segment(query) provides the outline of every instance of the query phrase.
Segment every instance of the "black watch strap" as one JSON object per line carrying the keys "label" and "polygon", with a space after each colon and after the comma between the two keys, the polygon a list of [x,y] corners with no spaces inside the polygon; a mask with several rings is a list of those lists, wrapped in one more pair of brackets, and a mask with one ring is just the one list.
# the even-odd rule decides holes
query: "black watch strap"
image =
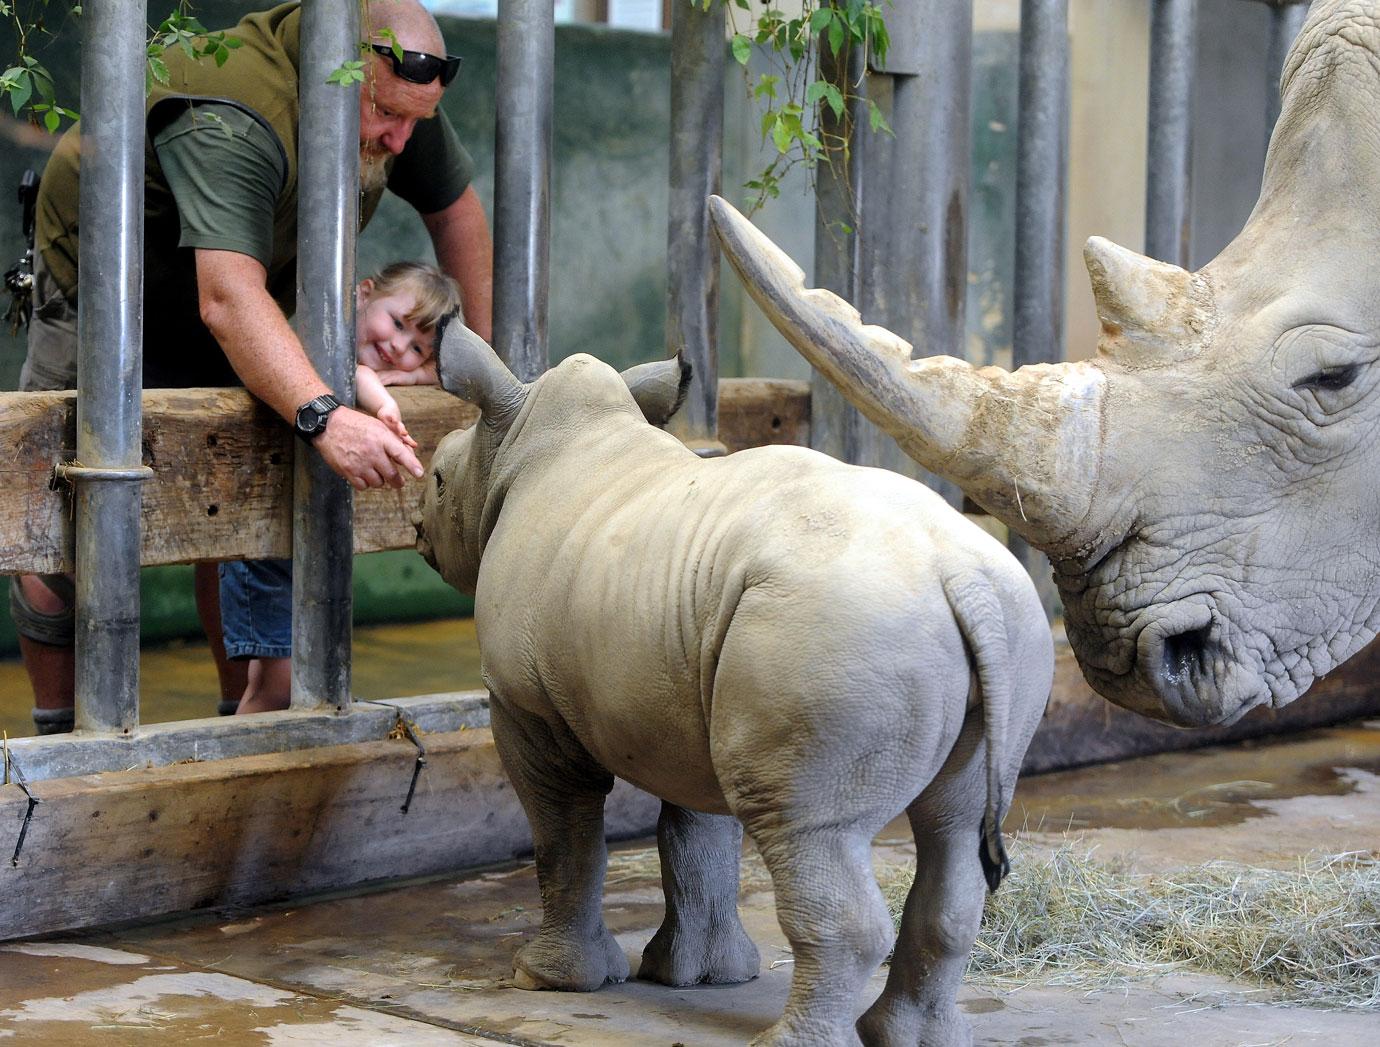
{"label": "black watch strap", "polygon": [[294,429],[298,435],[310,441],[324,432],[330,414],[342,405],[333,395],[325,394],[314,398],[298,408],[295,417]]}

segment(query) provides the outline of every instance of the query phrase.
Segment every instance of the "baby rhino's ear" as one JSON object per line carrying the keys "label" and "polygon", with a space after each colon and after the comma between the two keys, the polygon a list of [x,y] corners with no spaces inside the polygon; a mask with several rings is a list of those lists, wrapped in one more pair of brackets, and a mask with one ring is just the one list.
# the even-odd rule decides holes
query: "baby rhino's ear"
{"label": "baby rhino's ear", "polygon": [[633,397],[649,423],[661,428],[674,416],[685,400],[692,375],[692,365],[678,354],[675,358],[637,365],[620,373]]}

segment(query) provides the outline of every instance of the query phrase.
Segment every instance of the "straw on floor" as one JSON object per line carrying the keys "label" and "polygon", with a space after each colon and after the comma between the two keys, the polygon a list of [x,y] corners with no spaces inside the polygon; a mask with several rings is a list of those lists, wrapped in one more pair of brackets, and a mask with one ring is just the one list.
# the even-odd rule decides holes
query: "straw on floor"
{"label": "straw on floor", "polygon": [[[1223,861],[1156,874],[1131,871],[1120,863],[1099,861],[1092,852],[1066,846],[1044,856],[1028,849],[1013,858],[1014,873],[988,901],[969,971],[972,976],[1004,982],[1043,981],[1082,987],[1108,987],[1134,979],[1188,969],[1259,984],[1273,1000],[1333,1008],[1380,1008],[1380,855],[1363,853],[1304,858],[1288,869],[1261,868]],[[884,893],[898,923],[914,869],[894,865],[879,872]]]}

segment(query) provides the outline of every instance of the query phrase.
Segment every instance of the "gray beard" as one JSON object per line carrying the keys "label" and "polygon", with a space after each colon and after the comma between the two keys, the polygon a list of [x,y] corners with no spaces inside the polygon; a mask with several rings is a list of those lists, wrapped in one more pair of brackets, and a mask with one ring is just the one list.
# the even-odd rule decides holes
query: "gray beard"
{"label": "gray beard", "polygon": [[359,174],[361,191],[367,193],[381,189],[385,186],[388,178],[387,160],[389,155],[386,151],[362,150],[360,156],[360,170]]}

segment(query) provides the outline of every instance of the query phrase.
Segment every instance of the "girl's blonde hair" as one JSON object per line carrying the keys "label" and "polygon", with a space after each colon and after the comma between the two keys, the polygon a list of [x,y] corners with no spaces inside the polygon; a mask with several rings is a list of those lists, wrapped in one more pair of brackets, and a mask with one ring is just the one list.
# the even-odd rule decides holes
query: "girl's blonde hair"
{"label": "girl's blonde hair", "polygon": [[413,261],[402,261],[389,264],[372,277],[373,287],[371,295],[387,296],[402,292],[412,294],[415,304],[404,317],[423,331],[431,331],[443,316],[455,312],[463,322],[459,287],[453,279],[431,264]]}

